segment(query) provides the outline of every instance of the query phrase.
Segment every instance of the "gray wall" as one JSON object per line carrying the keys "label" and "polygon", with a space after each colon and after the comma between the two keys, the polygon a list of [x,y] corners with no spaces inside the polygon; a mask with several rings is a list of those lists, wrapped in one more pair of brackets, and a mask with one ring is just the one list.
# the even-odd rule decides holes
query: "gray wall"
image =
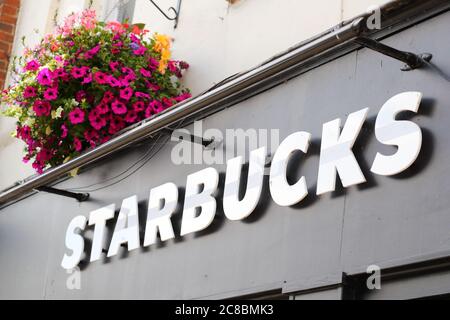
{"label": "gray wall", "polygon": [[[282,85],[205,119],[205,128],[279,128],[282,139],[293,132],[303,130],[312,133],[314,141],[309,154],[298,166],[292,166],[293,175],[305,174],[311,195],[297,207],[283,208],[274,204],[266,193],[256,211],[244,222],[228,222],[219,211],[213,225],[204,232],[180,238],[146,250],[140,249],[128,254],[124,250],[114,258],[84,265],[82,269],[82,290],[66,290],[66,281],[69,275],[59,266],[65,250],[64,241],[66,228],[73,217],[112,203],[120,206],[122,198],[137,194],[142,204],[142,218],[145,218],[146,199],[150,188],[171,181],[184,188],[187,175],[204,167],[200,166],[175,166],[169,161],[173,144],[169,143],[140,171],[121,184],[91,194],[91,201],[79,204],[72,200],[44,193],[37,194],[0,211],[0,298],[40,298],[45,299],[76,298],[159,298],[219,298],[237,296],[277,289],[287,293],[340,284],[344,272],[350,275],[364,272],[369,264],[377,264],[383,268],[449,255],[450,245],[449,223],[450,186],[447,175],[450,168],[450,101],[449,80],[430,68],[408,72],[400,72],[401,63],[365,48],[313,70]],[[396,177],[373,176],[368,170],[377,152],[396,152],[377,142],[373,134],[374,120],[383,103],[396,94],[404,91],[421,91],[425,96],[418,115],[401,115],[418,123],[423,130],[424,140],[420,157],[408,171]],[[322,123],[339,117],[345,119],[348,114],[370,106],[369,119],[358,140],[355,153],[369,182],[365,184],[318,197],[314,196],[317,176]],[[450,75],[449,42],[439,40],[448,38],[450,14],[445,13],[391,37],[385,43],[404,50],[434,53],[433,61],[445,74]],[[119,173],[145,153],[145,145],[130,151],[122,152],[86,173],[60,184],[60,188],[88,185]],[[178,234],[180,217],[179,213],[173,219]],[[218,166],[219,171],[225,173],[225,166]],[[85,237],[93,237],[90,230]]]}

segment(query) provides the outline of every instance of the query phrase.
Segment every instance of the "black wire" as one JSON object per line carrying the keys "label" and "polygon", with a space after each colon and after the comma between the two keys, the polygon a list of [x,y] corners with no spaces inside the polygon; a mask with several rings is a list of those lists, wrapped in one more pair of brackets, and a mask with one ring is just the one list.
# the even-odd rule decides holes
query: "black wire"
{"label": "black wire", "polygon": [[155,142],[151,145],[144,155],[133,164],[125,170],[117,175],[96,183],[85,186],[80,186],[73,188],[65,189],[68,191],[81,191],[87,188],[94,187],[92,186],[100,185],[120,177],[121,176],[125,174],[131,170],[141,162],[144,161],[149,156],[155,145],[159,140],[162,135],[161,133],[157,138]]}
{"label": "black wire", "polygon": [[[163,133],[160,133],[156,140],[145,154],[141,158],[128,168],[126,170],[115,176],[93,184],[87,186],[65,189],[67,191],[90,192],[92,192],[104,189],[114,185],[123,181],[138,171],[146,164],[160,151],[162,147],[157,150],[155,154],[150,155],[154,148],[158,143],[158,142],[163,135]],[[142,161],[145,161],[137,169],[133,171],[128,175],[121,179],[106,186],[94,189],[90,189],[86,190],[86,189],[94,186],[103,184],[109,181],[111,181],[127,173]],[[178,125],[175,129],[168,128],[173,131],[174,131],[180,128],[184,122],[184,118]],[[171,136],[170,136],[160,145],[163,146],[170,140]],[[145,158],[150,157],[147,159]]]}
{"label": "black wire", "polygon": [[169,136],[164,143],[160,144],[160,148],[153,154],[143,163],[137,168],[129,174],[121,179],[105,186],[99,188],[87,190],[79,190],[82,192],[93,192],[102,190],[110,187],[120,183],[127,179],[138,171],[146,165],[154,156],[158,154],[160,150],[164,147],[166,143],[170,140],[170,136]]}

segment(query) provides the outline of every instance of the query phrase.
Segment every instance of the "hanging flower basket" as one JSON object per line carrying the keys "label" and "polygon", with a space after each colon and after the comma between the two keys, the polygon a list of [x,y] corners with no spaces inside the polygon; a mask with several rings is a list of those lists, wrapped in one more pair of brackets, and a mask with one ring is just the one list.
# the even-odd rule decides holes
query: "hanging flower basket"
{"label": "hanging flower basket", "polygon": [[4,114],[18,119],[18,126],[13,135],[26,143],[24,162],[32,161],[32,166],[40,174],[45,168],[61,164],[78,155],[88,148],[93,148],[107,141],[114,135],[126,127],[147,118],[152,117],[175,104],[191,97],[188,90],[181,88],[179,81],[183,71],[189,67],[186,62],[170,60],[170,41],[168,37],[160,34],[149,36],[143,25],[131,25],[114,22],[104,23],[97,20],[94,10],[87,10],[81,13],[70,15],[54,34],[47,35],[36,48],[26,48],[22,57],[16,57],[13,69],[13,84],[3,92],[2,102],[8,106]]}

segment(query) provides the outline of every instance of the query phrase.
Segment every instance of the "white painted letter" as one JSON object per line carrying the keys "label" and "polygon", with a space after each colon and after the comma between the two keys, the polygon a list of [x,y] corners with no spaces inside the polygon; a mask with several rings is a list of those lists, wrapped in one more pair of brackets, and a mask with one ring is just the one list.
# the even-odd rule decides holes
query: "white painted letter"
{"label": "white painted letter", "polygon": [[84,230],[86,226],[87,219],[83,216],[78,216],[73,218],[68,227],[66,233],[65,243],[67,248],[73,251],[72,255],[64,254],[63,261],[62,259],[61,266],[65,269],[70,270],[76,267],[80,263],[84,249],[84,239],[81,235],[77,233],[77,229]]}
{"label": "white painted letter", "polygon": [[104,233],[107,220],[114,218],[115,205],[113,204],[108,206],[91,212],[89,218],[89,226],[95,225],[91,251],[90,262],[96,261],[100,259],[102,251],[104,247]]}
{"label": "white painted letter", "polygon": [[262,190],[266,155],[266,148],[264,147],[251,152],[250,158],[249,169],[246,192],[244,198],[239,202],[239,191],[243,161],[243,157],[241,156],[228,161],[225,183],[223,202],[223,207],[226,217],[231,220],[242,220],[249,216],[254,210],[259,202]]}
{"label": "white painted letter", "polygon": [[371,171],[379,175],[388,176],[397,174],[405,170],[411,166],[418,157],[422,144],[422,133],[420,127],[416,124],[410,121],[396,121],[395,118],[398,113],[402,111],[410,111],[417,112],[422,98],[422,93],[418,92],[406,92],[397,95],[388,100],[381,109],[378,115],[375,126],[375,134],[378,140],[384,144],[398,146],[398,151],[392,155],[383,155],[377,152]]}
{"label": "white painted letter", "polygon": [[317,196],[335,190],[336,178],[336,172],[338,173],[344,187],[347,187],[365,182],[366,180],[352,151],[353,146],[360,132],[368,113],[368,108],[350,114],[341,133],[340,132],[341,119],[334,120],[323,125],[322,141],[317,190]]}
{"label": "white painted letter", "polygon": [[127,243],[129,251],[133,250],[138,249],[140,245],[139,234],[138,199],[137,201],[137,196],[133,196],[123,200],[120,212],[118,217],[113,235],[107,256],[109,257],[113,256],[117,254],[119,249],[122,244]]}
{"label": "white painted letter", "polygon": [[[186,191],[181,231],[181,236],[202,230],[208,227],[213,221],[216,211],[216,200],[212,195],[217,190],[219,179],[219,175],[216,169],[212,168],[208,168],[193,174],[192,174],[187,177]],[[197,215],[197,209],[202,209],[198,217]],[[203,189],[201,192],[200,190],[203,185]]]}
{"label": "white painted letter", "polygon": [[[152,189],[150,192],[148,210],[146,227],[144,245],[146,247],[156,243],[158,229],[162,241],[166,241],[175,237],[171,221],[171,217],[177,207],[178,195],[178,189],[176,185],[172,183],[168,183]],[[160,206],[164,200],[163,208]]]}
{"label": "white painted letter", "polygon": [[270,181],[269,179],[270,191],[273,199],[279,206],[289,206],[297,204],[301,201],[308,195],[308,191],[304,175],[298,182],[291,186],[286,179],[288,163],[293,153],[297,150],[307,153],[310,144],[311,134],[306,132],[296,132],[287,137],[280,145],[273,158],[270,173]]}

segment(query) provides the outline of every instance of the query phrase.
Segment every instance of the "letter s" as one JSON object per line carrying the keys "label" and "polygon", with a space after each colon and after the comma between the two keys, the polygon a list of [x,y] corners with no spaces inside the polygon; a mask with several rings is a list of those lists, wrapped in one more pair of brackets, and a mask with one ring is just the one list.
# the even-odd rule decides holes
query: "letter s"
{"label": "letter s", "polygon": [[72,255],[64,254],[63,261],[62,259],[61,266],[65,269],[70,270],[76,267],[79,263],[81,259],[84,249],[84,238],[80,234],[76,233],[76,229],[84,230],[87,222],[87,218],[83,216],[78,216],[73,218],[68,227],[66,233],[65,243],[67,248],[73,251]]}
{"label": "letter s", "polygon": [[404,92],[393,97],[386,102],[381,109],[378,115],[375,126],[375,134],[377,139],[384,144],[398,146],[398,151],[392,155],[384,155],[377,152],[371,171],[376,174],[386,176],[391,176],[399,173],[410,167],[418,157],[422,143],[422,133],[420,127],[416,124],[410,121],[399,121],[395,120],[396,115],[402,111],[411,111],[417,113],[422,97],[422,93],[418,92]]}

